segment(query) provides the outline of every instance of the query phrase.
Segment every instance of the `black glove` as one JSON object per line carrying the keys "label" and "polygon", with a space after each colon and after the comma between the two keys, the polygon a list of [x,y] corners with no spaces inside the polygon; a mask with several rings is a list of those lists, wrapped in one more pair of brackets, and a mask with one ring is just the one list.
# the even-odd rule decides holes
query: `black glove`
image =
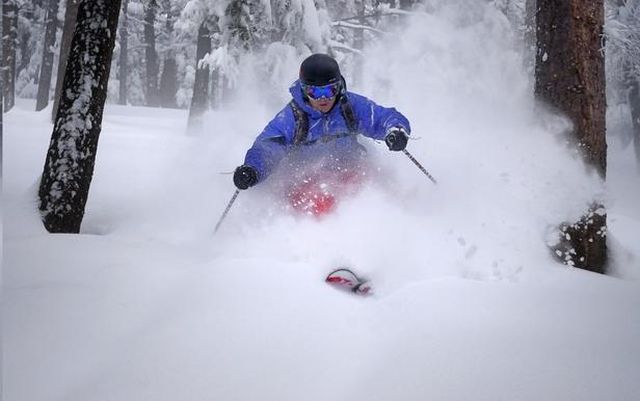
{"label": "black glove", "polygon": [[401,151],[405,149],[408,141],[408,136],[404,130],[400,128],[392,128],[385,138],[385,142],[391,151]]}
{"label": "black glove", "polygon": [[258,174],[257,170],[253,167],[248,165],[243,165],[236,168],[233,178],[234,183],[238,189],[244,190],[257,184],[258,180]]}

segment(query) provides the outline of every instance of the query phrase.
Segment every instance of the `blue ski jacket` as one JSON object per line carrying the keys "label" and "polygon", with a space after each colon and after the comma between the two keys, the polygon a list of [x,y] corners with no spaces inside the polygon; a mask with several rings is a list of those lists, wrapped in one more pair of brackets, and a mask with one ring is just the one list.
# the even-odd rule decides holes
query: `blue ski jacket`
{"label": "blue ski jacket", "polygon": [[[245,158],[245,164],[253,167],[257,170],[259,183],[267,178],[284,158],[303,163],[311,162],[320,158],[328,158],[334,163],[346,167],[363,156],[363,147],[357,142],[357,134],[349,135],[348,126],[338,102],[328,113],[323,113],[313,108],[303,97],[300,83],[297,79],[289,89],[294,101],[302,111],[306,113],[309,119],[307,140],[298,145],[293,145],[296,128],[296,120],[291,105],[287,104],[267,125],[247,152]],[[378,105],[365,97],[349,91],[341,96],[347,96],[357,122],[357,133],[376,140],[382,140],[392,128],[403,128],[408,135],[410,132],[410,125],[408,120],[394,108],[388,108]]]}

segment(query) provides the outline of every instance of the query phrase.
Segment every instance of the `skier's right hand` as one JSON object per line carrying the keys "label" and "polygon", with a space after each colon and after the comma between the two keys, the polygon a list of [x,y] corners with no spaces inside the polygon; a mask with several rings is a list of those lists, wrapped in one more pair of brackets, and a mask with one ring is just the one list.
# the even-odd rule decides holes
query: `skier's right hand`
{"label": "skier's right hand", "polygon": [[388,133],[384,139],[390,151],[401,151],[405,149],[408,141],[408,136],[406,132],[403,128],[398,127],[396,128],[392,128]]}
{"label": "skier's right hand", "polygon": [[257,170],[253,167],[248,165],[243,165],[238,167],[237,167],[234,173],[233,179],[235,186],[239,189],[244,190],[257,184],[258,180],[258,174]]}

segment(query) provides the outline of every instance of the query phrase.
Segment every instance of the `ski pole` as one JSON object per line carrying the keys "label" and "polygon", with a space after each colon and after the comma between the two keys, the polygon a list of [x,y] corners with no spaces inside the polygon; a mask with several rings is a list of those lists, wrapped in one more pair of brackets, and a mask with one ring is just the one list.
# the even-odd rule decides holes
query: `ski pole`
{"label": "ski pole", "polygon": [[224,220],[239,194],[240,190],[236,189],[232,197],[222,215],[216,225],[214,231],[214,235],[218,230]]}
{"label": "ski pole", "polygon": [[434,178],[417,160],[405,149],[403,149],[402,152],[420,169],[433,183],[437,185],[437,181]]}

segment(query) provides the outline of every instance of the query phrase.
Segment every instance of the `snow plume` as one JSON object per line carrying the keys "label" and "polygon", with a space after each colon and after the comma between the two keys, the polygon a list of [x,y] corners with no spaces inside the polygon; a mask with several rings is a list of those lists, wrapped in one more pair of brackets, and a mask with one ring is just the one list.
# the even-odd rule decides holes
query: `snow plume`
{"label": "snow plume", "polygon": [[[502,14],[493,7],[481,2],[460,0],[428,2],[430,12],[414,16],[403,31],[387,38],[386,42],[372,48],[365,54],[364,93],[384,103],[394,104],[412,120],[414,141],[410,141],[409,150],[431,170],[442,184],[432,189],[408,161],[398,159],[392,162],[398,172],[398,194],[420,193],[423,198],[403,196],[400,204],[408,203],[421,210],[424,236],[437,238],[436,244],[447,238],[448,248],[434,246],[430,251],[441,255],[443,249],[451,249],[446,265],[458,265],[469,271],[492,275],[501,268],[513,270],[540,265],[546,258],[547,252],[543,239],[546,229],[562,221],[577,218],[594,198],[601,196],[602,187],[597,178],[588,175],[578,157],[571,155],[564,143],[564,134],[571,127],[566,120],[537,109],[533,101],[530,80],[524,73],[518,37]],[[494,249],[497,243],[504,251],[498,255],[484,254],[483,249]]]}
{"label": "snow plume", "polygon": [[[424,12],[407,19],[403,29],[389,35],[386,40],[366,50],[363,81],[360,92],[382,104],[395,106],[412,120],[413,134],[408,149],[440,182],[434,187],[404,155],[389,153],[385,147],[369,142],[371,152],[385,176],[358,197],[343,204],[337,214],[321,224],[314,221],[267,220],[268,230],[278,242],[260,240],[265,229],[256,228],[255,219],[272,209],[259,201],[259,191],[245,193],[231,224],[250,239],[237,242],[244,247],[249,240],[260,253],[277,248],[276,254],[288,254],[295,259],[322,260],[328,266],[341,261],[359,266],[380,281],[389,280],[390,288],[422,278],[453,274],[488,279],[515,279],[521,271],[549,264],[550,258],[545,242],[549,230],[564,221],[578,218],[594,198],[601,197],[602,186],[598,179],[587,174],[581,161],[567,150],[563,136],[570,126],[566,120],[536,109],[531,92],[531,83],[525,74],[517,35],[502,13],[490,5],[466,0],[430,2]],[[293,80],[300,56],[292,52],[279,52],[285,55],[290,68],[276,69],[282,81],[272,96],[280,101],[289,76]],[[263,115],[272,115],[284,104],[254,97],[250,109],[266,110]],[[258,131],[243,131],[245,146]],[[241,162],[245,148],[238,147],[236,157],[237,165]],[[313,239],[299,244],[298,237]],[[286,244],[298,243],[294,250]],[[242,214],[251,216],[243,223]],[[383,247],[371,246],[383,242]]]}

